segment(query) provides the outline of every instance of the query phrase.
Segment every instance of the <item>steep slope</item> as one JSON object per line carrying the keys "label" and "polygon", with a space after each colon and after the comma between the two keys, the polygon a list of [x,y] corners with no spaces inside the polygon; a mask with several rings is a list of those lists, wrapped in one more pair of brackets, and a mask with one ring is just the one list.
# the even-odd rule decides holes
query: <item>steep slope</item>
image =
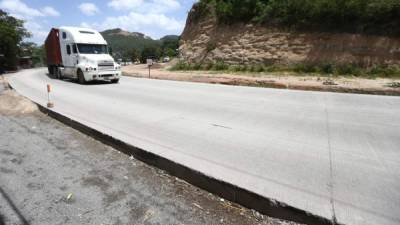
{"label": "steep slope", "polygon": [[199,7],[199,4],[195,4],[189,13],[184,31],[181,37],[180,46],[180,52],[184,59],[190,62],[196,62],[223,61],[230,64],[268,64],[277,63],[281,64],[316,63],[353,64],[365,67],[369,67],[378,64],[391,65],[400,63],[400,38],[395,36],[368,35],[357,33],[305,31],[295,31],[281,26],[252,23],[245,23],[237,22],[224,24],[219,22],[215,9],[211,6],[205,9]]}

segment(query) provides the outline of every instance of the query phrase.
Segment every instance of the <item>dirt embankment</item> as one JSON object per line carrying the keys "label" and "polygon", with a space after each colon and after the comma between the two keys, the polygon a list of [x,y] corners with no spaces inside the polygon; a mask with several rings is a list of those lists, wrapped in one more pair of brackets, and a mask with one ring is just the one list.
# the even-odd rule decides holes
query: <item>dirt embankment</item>
{"label": "dirt embankment", "polygon": [[261,63],[266,64],[277,63],[281,64],[316,63],[355,64],[364,67],[370,67],[374,65],[400,65],[400,38],[393,37],[341,33],[305,32],[298,32],[290,31],[280,28],[263,25],[241,24],[223,25],[217,22],[215,14],[211,11],[203,15],[198,15],[199,11],[195,5],[190,12],[186,24],[180,43],[180,53],[185,60],[192,63],[215,61],[220,60],[230,64],[257,64]]}
{"label": "dirt embankment", "polygon": [[[258,87],[266,87],[287,89],[306,90],[325,91],[351,93],[369,94],[392,95],[400,96],[400,79],[381,79],[383,78],[372,79],[348,77],[335,77],[298,75],[291,73],[230,73],[206,71],[168,71],[170,65],[166,64],[160,64],[155,68],[151,68],[151,78],[156,79],[210,83],[233,85],[253,86]],[[131,65],[122,67],[123,74],[128,76],[148,78],[148,69],[146,65]]]}
{"label": "dirt embankment", "polygon": [[37,111],[38,109],[36,105],[29,100],[19,95],[14,91],[10,90],[6,81],[4,77],[0,75],[0,115],[21,115],[33,113]]}

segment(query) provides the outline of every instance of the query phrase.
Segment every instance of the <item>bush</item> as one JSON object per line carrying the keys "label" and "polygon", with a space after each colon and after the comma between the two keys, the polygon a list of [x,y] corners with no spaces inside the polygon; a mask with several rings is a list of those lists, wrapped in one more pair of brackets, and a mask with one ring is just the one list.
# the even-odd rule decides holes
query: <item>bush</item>
{"label": "bush", "polygon": [[294,72],[303,73],[313,73],[317,72],[317,67],[315,65],[311,64],[303,63],[299,63],[301,64],[296,64],[293,69]]}
{"label": "bush", "polygon": [[260,64],[258,65],[256,65],[255,68],[255,72],[259,72],[258,73],[266,71],[264,70],[264,66]]}
{"label": "bush", "polygon": [[225,64],[224,61],[217,61],[212,68],[217,71],[227,70],[229,67],[229,65]]}
{"label": "bush", "polygon": [[222,61],[218,61],[212,64],[211,62],[204,64],[199,63],[191,64],[181,61],[171,68],[171,70],[179,70],[183,71],[192,70],[196,70],[229,71],[246,73],[247,72],[257,73],[264,72],[276,72],[289,71],[314,75],[315,74],[326,74],[349,75],[359,76],[371,78],[379,77],[392,78],[400,78],[400,66],[376,65],[367,69],[355,64],[341,64],[325,63],[321,64],[309,63],[301,63],[291,66],[277,64],[273,65],[256,64],[254,65],[229,65]]}
{"label": "bush", "polygon": [[202,68],[202,64],[200,63],[196,63],[194,64],[193,64],[191,68],[193,69],[191,70],[201,70]]}
{"label": "bush", "polygon": [[367,70],[367,74],[372,76],[387,77],[400,77],[400,68],[397,66],[390,66],[379,65],[372,67],[368,72]]}
{"label": "bush", "polygon": [[204,65],[203,68],[205,70],[211,70],[213,68],[213,64],[212,63],[208,63]]}
{"label": "bush", "polygon": [[241,66],[240,67],[240,71],[244,72],[248,71],[248,66],[247,65],[243,65]]}
{"label": "bush", "polygon": [[207,7],[214,8],[220,23],[230,23],[241,22],[245,23],[252,22],[282,25],[287,27],[299,29],[312,29],[330,31],[339,31],[361,33],[400,35],[400,4],[398,0],[202,0],[197,4],[204,9]]}
{"label": "bush", "polygon": [[241,66],[237,65],[231,65],[230,67],[229,65],[229,70],[235,72],[240,72],[241,70]]}
{"label": "bush", "polygon": [[357,76],[361,75],[362,71],[360,67],[356,65],[352,64],[341,64],[336,67],[336,73],[340,75],[353,75]]}
{"label": "bush", "polygon": [[179,62],[175,64],[175,65],[171,67],[171,70],[180,70],[185,71],[183,70],[188,70],[190,69],[190,65],[187,63],[183,61],[179,61]]}
{"label": "bush", "polygon": [[326,74],[333,74],[335,72],[335,68],[333,64],[329,63],[324,63],[319,66],[319,70],[317,70],[321,73]]}

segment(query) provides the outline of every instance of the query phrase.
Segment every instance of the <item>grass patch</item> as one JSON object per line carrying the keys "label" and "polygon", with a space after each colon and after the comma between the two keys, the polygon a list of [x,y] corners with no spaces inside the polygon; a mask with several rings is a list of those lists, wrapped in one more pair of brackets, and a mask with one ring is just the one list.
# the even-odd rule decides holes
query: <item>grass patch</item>
{"label": "grass patch", "polygon": [[292,65],[269,64],[269,65],[264,64],[242,65],[229,65],[223,61],[219,61],[212,63],[210,62],[201,64],[199,63],[189,63],[182,61],[180,61],[171,68],[172,71],[216,71],[230,73],[263,73],[286,72],[292,72],[296,74],[316,76],[324,75],[360,77],[372,79],[379,77],[382,78],[400,78],[400,65],[389,66],[385,65],[378,65],[368,68],[364,68],[355,64],[345,64],[323,63],[316,64],[308,63],[300,63]]}

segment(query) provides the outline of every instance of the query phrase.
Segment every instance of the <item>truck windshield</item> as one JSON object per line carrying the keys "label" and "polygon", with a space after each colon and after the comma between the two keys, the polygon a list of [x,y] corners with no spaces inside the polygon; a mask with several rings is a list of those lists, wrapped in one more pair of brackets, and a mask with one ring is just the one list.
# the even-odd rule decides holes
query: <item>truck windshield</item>
{"label": "truck windshield", "polygon": [[107,47],[106,45],[94,44],[77,44],[79,52],[79,53],[84,54],[107,54]]}

